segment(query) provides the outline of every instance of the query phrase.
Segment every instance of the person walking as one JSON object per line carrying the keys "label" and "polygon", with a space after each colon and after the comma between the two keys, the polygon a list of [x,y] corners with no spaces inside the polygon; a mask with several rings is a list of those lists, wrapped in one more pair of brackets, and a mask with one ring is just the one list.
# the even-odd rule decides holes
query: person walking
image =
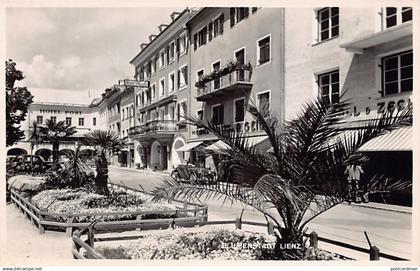
{"label": "person walking", "polygon": [[360,203],[362,202],[361,197],[361,191],[359,190],[361,173],[365,173],[364,172],[361,165],[353,164],[351,164],[346,167],[345,173],[347,174],[348,186],[348,196],[349,202],[353,202]]}

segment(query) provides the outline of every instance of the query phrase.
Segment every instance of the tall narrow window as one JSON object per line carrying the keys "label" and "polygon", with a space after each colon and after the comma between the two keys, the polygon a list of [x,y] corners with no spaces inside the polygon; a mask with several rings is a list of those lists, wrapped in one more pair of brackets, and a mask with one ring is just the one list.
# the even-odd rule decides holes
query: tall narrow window
{"label": "tall narrow window", "polygon": [[234,121],[236,122],[240,122],[244,121],[245,111],[245,100],[244,98],[240,98],[242,99],[235,100],[234,105],[235,106],[234,111]]}
{"label": "tall narrow window", "polygon": [[339,8],[337,7],[328,7],[322,9],[318,11],[318,27],[319,31],[318,40],[322,41],[335,37],[339,35]]}
{"label": "tall narrow window", "polygon": [[37,121],[36,119],[37,124],[42,124],[43,122],[43,116],[37,116]]}
{"label": "tall narrow window", "polygon": [[[213,89],[215,90],[220,88],[221,84],[221,78],[219,77],[220,78],[215,78],[213,81]],[[217,62],[212,65],[213,71],[217,71],[219,70],[221,66],[220,61]]]}
{"label": "tall narrow window", "polygon": [[93,126],[96,126],[96,117],[93,117]]}
{"label": "tall narrow window", "polygon": [[224,112],[223,105],[216,105],[218,106],[213,106],[212,111],[212,123],[216,125],[220,125],[224,123]]}
{"label": "tall narrow window", "polygon": [[53,116],[49,119],[53,122],[57,122],[57,118],[54,116]]}
{"label": "tall narrow window", "polygon": [[270,36],[268,36],[258,41],[258,64],[261,65],[265,63],[270,61],[270,55],[271,51],[270,46]]}
{"label": "tall narrow window", "polygon": [[169,73],[169,92],[173,92],[175,89],[175,73],[171,73],[170,75]]}
{"label": "tall narrow window", "polygon": [[398,54],[389,56],[382,59],[383,81],[383,91],[384,95],[396,94],[397,93],[412,91],[413,89],[413,51],[408,51]]}
{"label": "tall narrow window", "polygon": [[198,45],[199,47],[206,44],[207,40],[207,27],[203,27],[198,33]]}
{"label": "tall narrow window", "polygon": [[271,92],[268,91],[264,92],[257,94],[257,106],[259,110],[263,115],[263,116],[267,116],[269,112],[270,108],[270,93]]}
{"label": "tall narrow window", "polygon": [[72,118],[70,117],[66,117],[65,124],[69,126],[72,124]]}
{"label": "tall narrow window", "polygon": [[335,104],[339,102],[340,91],[339,76],[339,72],[338,70],[331,72],[318,75],[318,79],[319,93],[322,99],[327,102],[331,104]]}
{"label": "tall narrow window", "polygon": [[79,126],[84,126],[84,118],[79,118],[78,122]]}
{"label": "tall narrow window", "polygon": [[159,97],[163,97],[164,96],[165,86],[165,80],[163,79],[161,79],[159,83]]}
{"label": "tall narrow window", "polygon": [[188,81],[188,71],[187,66],[182,66],[178,71],[178,88],[182,88],[186,86]]}

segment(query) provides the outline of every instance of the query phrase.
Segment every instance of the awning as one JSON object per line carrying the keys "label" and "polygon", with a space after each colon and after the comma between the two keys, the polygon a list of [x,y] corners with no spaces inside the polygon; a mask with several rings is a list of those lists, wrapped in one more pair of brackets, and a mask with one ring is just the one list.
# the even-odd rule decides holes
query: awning
{"label": "awning", "polygon": [[369,141],[360,148],[359,147],[359,151],[365,152],[382,151],[412,151],[412,127],[404,127],[392,131],[385,134],[377,137]]}
{"label": "awning", "polygon": [[373,33],[362,37],[357,38],[351,41],[341,44],[340,47],[344,48],[348,51],[353,52],[357,54],[362,54],[364,49],[377,46],[383,44],[387,43],[412,35],[413,29],[412,22],[408,22],[391,28],[388,28],[382,31]]}
{"label": "awning", "polygon": [[178,151],[188,151],[199,145],[203,143],[203,141],[198,141],[196,142],[192,142],[188,143],[185,145],[175,150]]}
{"label": "awning", "polygon": [[[215,143],[205,148],[207,150],[217,151],[218,150],[225,150],[231,148],[227,144],[220,140]],[[256,137],[250,137],[248,138],[248,142],[250,146],[254,146],[257,145],[262,142],[268,138],[268,136],[260,136]]]}

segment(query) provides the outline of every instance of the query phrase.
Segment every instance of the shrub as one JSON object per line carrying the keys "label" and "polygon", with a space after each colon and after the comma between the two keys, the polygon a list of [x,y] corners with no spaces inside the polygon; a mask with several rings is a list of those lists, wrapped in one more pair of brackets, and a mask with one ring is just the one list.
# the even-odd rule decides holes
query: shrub
{"label": "shrub", "polygon": [[14,190],[26,197],[27,196],[31,196],[37,193],[43,189],[44,189],[45,185],[46,182],[45,177],[40,176],[22,175],[18,175],[14,176],[11,176],[8,180],[7,182],[9,186],[9,188]]}

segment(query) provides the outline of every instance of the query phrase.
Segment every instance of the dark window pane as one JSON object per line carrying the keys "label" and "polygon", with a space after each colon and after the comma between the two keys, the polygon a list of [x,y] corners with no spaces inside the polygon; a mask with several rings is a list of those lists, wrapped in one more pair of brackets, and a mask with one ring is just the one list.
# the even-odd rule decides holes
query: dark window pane
{"label": "dark window pane", "polygon": [[331,32],[331,36],[333,37],[338,36],[339,32],[339,29],[338,24],[337,26],[332,28]]}
{"label": "dark window pane", "polygon": [[412,52],[410,53],[406,53],[408,54],[401,55],[401,67],[411,65],[413,64],[413,56]]}
{"label": "dark window pane", "polygon": [[403,7],[402,10],[402,22],[404,22],[411,21],[412,19],[412,8],[410,7]]}
{"label": "dark window pane", "polygon": [[385,70],[393,69],[398,68],[398,56],[394,56],[396,57],[393,57],[385,59]]}
{"label": "dark window pane", "polygon": [[398,70],[393,70],[385,72],[385,77],[384,81],[387,82],[397,81],[398,79]]}
{"label": "dark window pane", "polygon": [[396,14],[397,10],[397,8],[393,7],[387,7],[386,10],[386,14],[387,16],[391,15]]}
{"label": "dark window pane", "polygon": [[396,16],[393,16],[386,19],[386,26],[389,27],[395,26],[397,22],[397,20]]}
{"label": "dark window pane", "polygon": [[331,85],[331,88],[333,93],[337,92],[338,94],[339,90],[339,83],[335,83]]}
{"label": "dark window pane", "polygon": [[322,100],[327,103],[330,103],[329,95],[321,95]]}
{"label": "dark window pane", "polygon": [[320,19],[320,20],[324,20],[329,18],[329,9],[327,8],[328,9],[324,9],[319,12],[320,16],[319,15]]}
{"label": "dark window pane", "polygon": [[331,25],[333,26],[338,25],[339,21],[339,17],[337,16],[333,17],[331,19]]}
{"label": "dark window pane", "polygon": [[239,101],[235,101],[235,121],[243,121],[244,119],[244,100],[237,100]]}
{"label": "dark window pane", "polygon": [[401,92],[408,91],[412,91],[413,89],[413,81],[412,79],[408,79],[406,80],[402,80],[401,83]]}
{"label": "dark window pane", "polygon": [[321,24],[321,30],[323,30],[328,29],[329,25],[329,20],[325,20],[327,21],[322,21]]}
{"label": "dark window pane", "polygon": [[329,76],[330,75],[322,75],[324,76],[320,76],[321,85],[325,85],[330,83]]}
{"label": "dark window pane", "polygon": [[338,82],[339,80],[339,73],[332,73],[331,78],[331,82]]}
{"label": "dark window pane", "polygon": [[339,8],[337,7],[332,7],[331,10],[331,16],[337,15],[339,12]]}
{"label": "dark window pane", "polygon": [[328,85],[326,86],[321,87],[321,95],[327,95],[328,96],[329,95],[329,91],[330,89]]}
{"label": "dark window pane", "polygon": [[339,102],[339,94],[337,93],[333,93],[332,96],[332,104],[335,104]]}
{"label": "dark window pane", "polygon": [[321,33],[321,41],[324,40],[328,39],[329,37],[329,31],[327,30],[322,32]]}
{"label": "dark window pane", "polygon": [[398,93],[398,82],[392,82],[394,83],[389,83],[385,84],[385,94],[391,94]]}
{"label": "dark window pane", "polygon": [[406,67],[401,69],[401,79],[403,79],[412,78],[413,76],[413,69],[411,65],[410,67]]}

